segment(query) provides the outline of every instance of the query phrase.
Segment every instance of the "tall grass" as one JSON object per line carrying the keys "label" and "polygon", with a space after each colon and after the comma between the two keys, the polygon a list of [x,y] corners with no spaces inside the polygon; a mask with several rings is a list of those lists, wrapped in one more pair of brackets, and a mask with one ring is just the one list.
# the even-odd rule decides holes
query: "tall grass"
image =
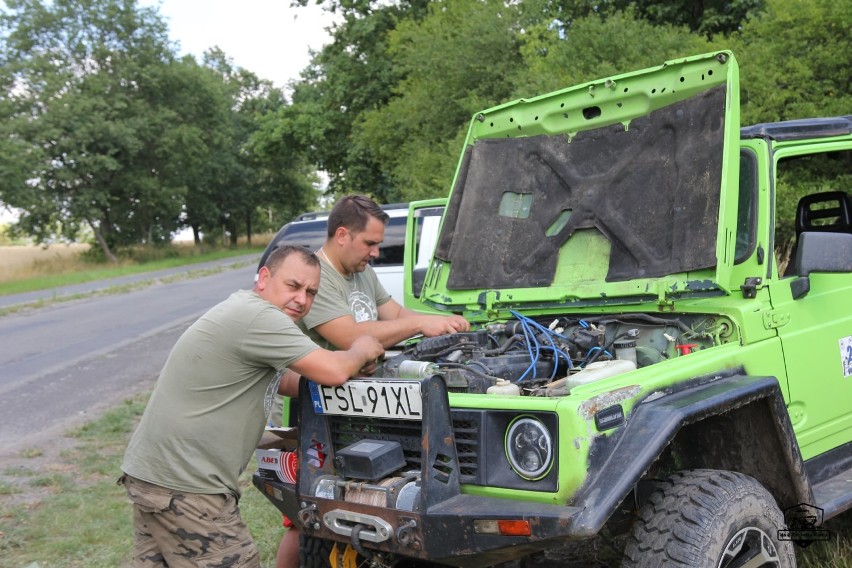
{"label": "tall grass", "polygon": [[42,290],[127,275],[198,263],[256,252],[260,253],[272,238],[272,233],[254,236],[250,246],[243,240],[234,248],[223,248],[206,245],[196,246],[191,243],[177,243],[162,247],[133,247],[122,250],[118,264],[95,260],[92,255],[87,254],[90,245],[53,245],[46,247],[29,245],[23,246],[0,246],[0,295]]}
{"label": "tall grass", "polygon": [[82,271],[90,266],[83,259],[81,255],[89,250],[89,244],[57,244],[46,247],[32,245],[0,246],[0,283],[30,279],[53,273],[64,273]]}

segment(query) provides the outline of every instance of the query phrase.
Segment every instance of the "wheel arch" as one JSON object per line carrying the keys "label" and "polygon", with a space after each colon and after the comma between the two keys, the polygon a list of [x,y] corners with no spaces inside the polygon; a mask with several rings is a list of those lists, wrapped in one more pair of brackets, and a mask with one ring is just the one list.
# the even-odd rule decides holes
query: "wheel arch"
{"label": "wheel arch", "polygon": [[755,478],[773,495],[782,509],[803,502],[814,502],[801,455],[777,380],[773,377],[755,377],[729,371],[725,376],[696,378],[679,390],[648,398],[636,406],[621,431],[607,438],[601,436],[593,444],[586,483],[579,489],[570,504],[584,509],[571,521],[580,536],[593,536],[610,520],[619,517],[618,513],[637,505],[642,497],[641,482],[666,476],[675,471],[689,469],[715,469],[737,471]]}
{"label": "wheel arch", "polygon": [[720,413],[705,417],[695,422],[683,425],[649,471],[647,475],[660,476],[677,470],[710,469],[740,472],[756,479],[774,496],[779,505],[783,509],[812,498],[806,478],[803,462],[785,409],[780,418],[774,410],[774,397],[766,397]]}

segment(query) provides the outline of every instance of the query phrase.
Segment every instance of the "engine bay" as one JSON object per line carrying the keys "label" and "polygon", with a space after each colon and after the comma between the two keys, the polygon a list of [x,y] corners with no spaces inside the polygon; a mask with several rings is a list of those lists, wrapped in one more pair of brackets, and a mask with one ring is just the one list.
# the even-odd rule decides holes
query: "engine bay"
{"label": "engine bay", "polygon": [[569,316],[531,318],[512,311],[513,319],[490,323],[469,332],[424,338],[385,361],[380,372],[385,377],[420,378],[430,375],[442,375],[450,392],[501,394],[532,396],[567,396],[573,387],[647,366],[735,340],[733,325],[725,318],[713,315],[664,315],[641,313],[610,314],[598,316]]}

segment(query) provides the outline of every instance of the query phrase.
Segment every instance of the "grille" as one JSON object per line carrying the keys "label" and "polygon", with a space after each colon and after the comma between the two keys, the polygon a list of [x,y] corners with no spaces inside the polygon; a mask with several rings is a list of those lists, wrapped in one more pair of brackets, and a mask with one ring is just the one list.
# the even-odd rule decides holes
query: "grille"
{"label": "grille", "polygon": [[[372,439],[400,442],[407,465],[411,469],[421,470],[422,463],[421,454],[421,422],[416,421],[368,418],[345,416],[329,416],[332,446],[336,451],[363,439]],[[457,416],[452,412],[455,444],[459,463],[459,478],[461,483],[477,484],[478,480],[479,466],[478,460],[479,452],[479,421],[469,416]]]}

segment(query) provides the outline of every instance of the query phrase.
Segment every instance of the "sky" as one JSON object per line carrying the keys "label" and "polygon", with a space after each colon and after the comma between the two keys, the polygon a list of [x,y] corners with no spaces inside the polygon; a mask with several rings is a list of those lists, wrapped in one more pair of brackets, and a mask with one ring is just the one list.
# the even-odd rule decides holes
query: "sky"
{"label": "sky", "polygon": [[253,72],[261,78],[272,80],[277,87],[285,87],[288,81],[299,77],[299,73],[309,62],[309,49],[318,50],[331,39],[325,30],[333,21],[333,17],[311,2],[306,7],[290,7],[291,0],[139,0],[140,6],[159,6],[159,12],[169,27],[169,38],[179,43],[180,54],[193,54],[199,62],[205,49],[217,46],[238,66]]}
{"label": "sky", "polygon": [[[310,58],[309,50],[317,51],[331,39],[325,28],[332,25],[334,16],[325,12],[311,1],[307,7],[290,7],[291,0],[138,0],[141,6],[159,7],[159,12],[169,27],[169,38],[179,44],[179,54],[192,54],[200,63],[203,52],[217,45],[238,66],[251,71],[261,78],[270,80],[278,87],[285,88],[289,80],[299,79],[299,72],[308,65]],[[0,223],[13,221],[17,216],[0,204]]]}

